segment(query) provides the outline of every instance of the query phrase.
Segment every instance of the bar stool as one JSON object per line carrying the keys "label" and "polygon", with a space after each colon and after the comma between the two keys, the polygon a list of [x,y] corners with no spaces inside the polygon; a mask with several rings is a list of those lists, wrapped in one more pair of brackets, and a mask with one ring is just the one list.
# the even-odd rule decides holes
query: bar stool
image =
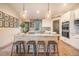
{"label": "bar stool", "polygon": [[[13,43],[12,52],[13,54],[13,50],[15,46],[16,54],[22,56],[20,55],[25,55],[25,41],[18,41]],[[12,55],[12,54],[11,53],[11,55]]]}
{"label": "bar stool", "polygon": [[36,42],[34,41],[28,41],[27,43],[27,47],[28,49],[27,54],[32,53],[33,56],[37,55],[36,54]]}
{"label": "bar stool", "polygon": [[[52,52],[54,56],[56,53],[58,56],[58,46],[56,42],[54,41],[48,41],[47,50],[47,55],[50,56],[51,56]],[[53,49],[53,53],[52,51]]]}
{"label": "bar stool", "polygon": [[43,41],[38,41],[37,46],[37,55],[43,54],[46,55],[46,49],[45,42]]}

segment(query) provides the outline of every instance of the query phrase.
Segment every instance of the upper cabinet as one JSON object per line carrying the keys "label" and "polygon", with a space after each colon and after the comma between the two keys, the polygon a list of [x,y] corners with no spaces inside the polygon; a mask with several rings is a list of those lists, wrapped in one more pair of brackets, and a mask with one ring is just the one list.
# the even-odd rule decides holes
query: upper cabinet
{"label": "upper cabinet", "polygon": [[43,19],[42,22],[42,27],[51,27],[52,23],[53,22],[49,19]]}
{"label": "upper cabinet", "polygon": [[79,9],[75,9],[77,10],[74,10],[75,15],[75,19],[78,19],[79,17]]}
{"label": "upper cabinet", "polygon": [[62,22],[69,21],[70,20],[71,12],[69,12],[65,13],[65,14],[61,16]]}

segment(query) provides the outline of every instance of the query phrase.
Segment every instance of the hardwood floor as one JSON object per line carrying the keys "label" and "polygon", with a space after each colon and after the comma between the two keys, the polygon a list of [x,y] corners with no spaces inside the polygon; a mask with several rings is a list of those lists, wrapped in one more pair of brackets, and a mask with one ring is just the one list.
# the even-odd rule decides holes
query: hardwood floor
{"label": "hardwood floor", "polygon": [[79,56],[79,50],[66,43],[62,41],[60,41],[59,44],[59,55],[62,56]]}
{"label": "hardwood floor", "polygon": [[11,43],[9,46],[8,44],[5,48],[1,48],[0,51],[0,56],[10,56],[11,55],[12,45]]}
{"label": "hardwood floor", "polygon": [[[79,50],[76,49],[64,42],[60,40],[58,44],[59,57],[60,56],[79,56]],[[12,44],[9,45],[5,48],[4,49],[0,49],[0,56],[11,56]],[[25,57],[27,55],[27,56],[31,56],[31,54],[28,55],[26,53]],[[16,55],[17,57],[17,54],[14,54],[14,57]],[[21,55],[24,56],[23,54]]]}

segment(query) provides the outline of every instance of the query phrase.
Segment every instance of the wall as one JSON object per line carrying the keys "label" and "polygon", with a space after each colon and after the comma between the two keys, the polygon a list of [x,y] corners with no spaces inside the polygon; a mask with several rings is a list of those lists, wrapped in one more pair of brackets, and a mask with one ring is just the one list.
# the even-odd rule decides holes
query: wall
{"label": "wall", "polygon": [[0,47],[2,47],[12,42],[13,42],[14,38],[14,35],[18,33],[19,31],[19,29],[17,28],[0,28]]}
{"label": "wall", "polygon": [[[11,43],[13,41],[14,35],[18,33],[19,29],[17,28],[0,28],[0,47],[2,47],[6,45],[7,44]],[[3,11],[5,13],[15,17],[18,18],[18,14],[11,6],[11,5],[4,3],[6,4],[1,4],[0,2],[0,11]]]}
{"label": "wall", "polygon": [[11,5],[7,3],[0,3],[0,11],[3,11],[5,13],[18,18],[18,13],[14,10],[16,9],[13,9]]}
{"label": "wall", "polygon": [[[73,10],[66,13],[64,15],[61,16],[60,27],[61,27],[60,32],[61,32],[61,40],[63,40],[65,42],[76,48],[76,49],[79,49],[79,34],[76,34],[76,32],[75,32],[76,30],[75,31],[74,20],[75,20],[75,18],[77,18],[78,17],[79,10]],[[62,36],[62,22],[69,21],[70,22],[70,26],[69,26],[70,27],[70,38],[69,39]],[[75,12],[76,12],[76,13]],[[76,15],[77,14],[77,15]],[[75,16],[76,16],[76,17]]]}

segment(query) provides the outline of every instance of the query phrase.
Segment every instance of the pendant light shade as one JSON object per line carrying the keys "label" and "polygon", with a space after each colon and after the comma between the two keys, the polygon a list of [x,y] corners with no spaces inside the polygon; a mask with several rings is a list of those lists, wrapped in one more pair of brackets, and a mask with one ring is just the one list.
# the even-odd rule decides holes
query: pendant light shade
{"label": "pendant light shade", "polygon": [[46,19],[50,19],[51,17],[51,12],[49,3],[48,2],[47,9]]}
{"label": "pendant light shade", "polygon": [[27,10],[25,10],[25,4],[23,2],[23,18],[26,19],[27,17]]}

